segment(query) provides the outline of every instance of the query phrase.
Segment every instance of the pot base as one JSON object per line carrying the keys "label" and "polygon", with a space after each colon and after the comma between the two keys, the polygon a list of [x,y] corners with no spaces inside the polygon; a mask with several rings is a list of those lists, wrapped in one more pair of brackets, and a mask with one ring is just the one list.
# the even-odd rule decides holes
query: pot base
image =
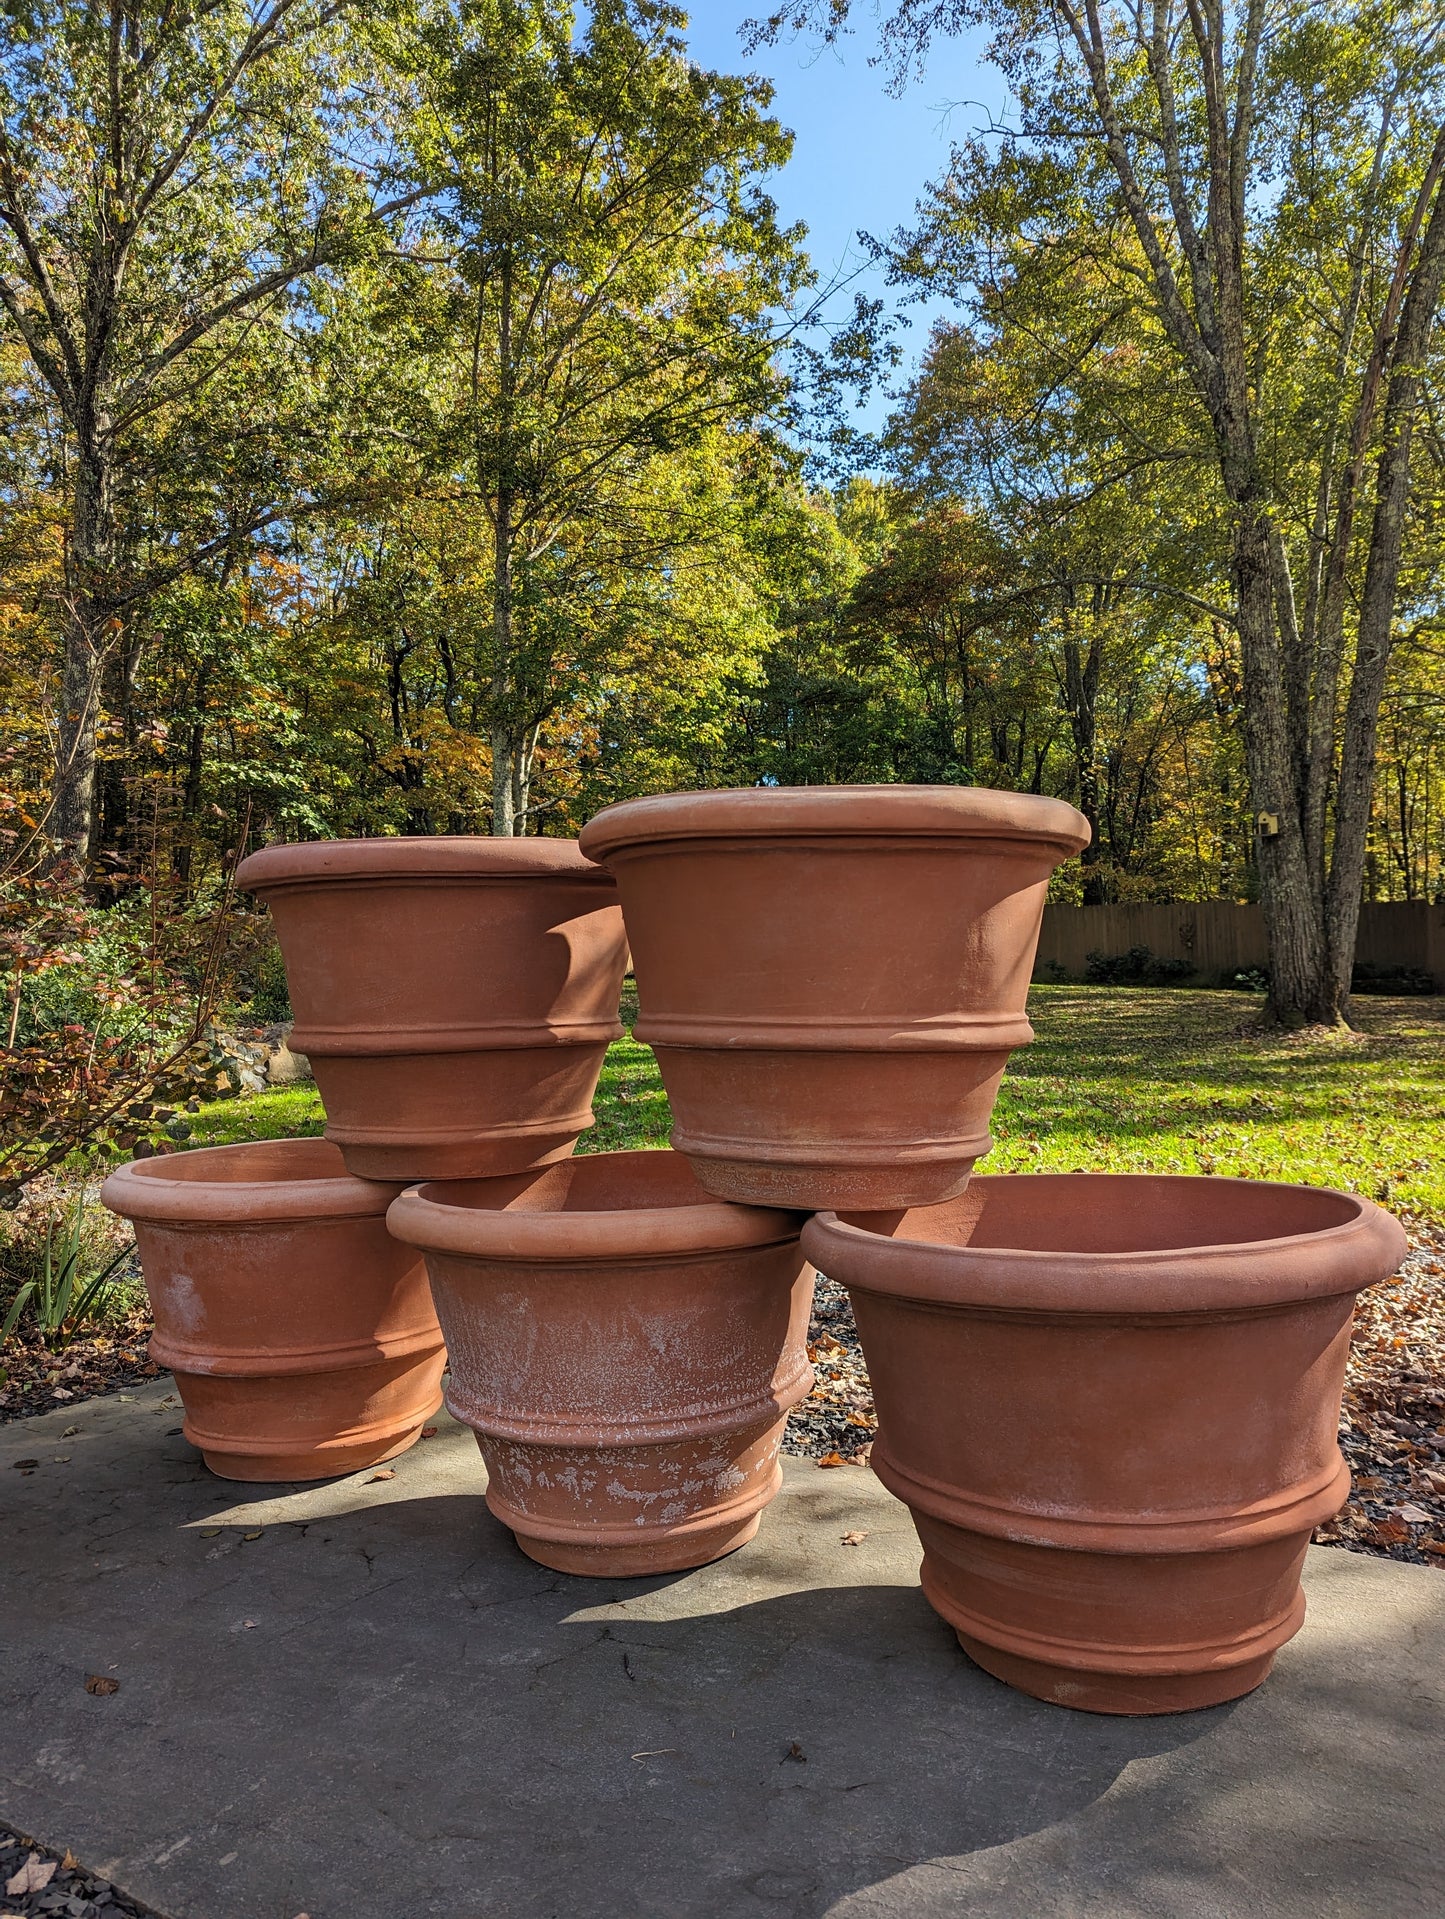
{"label": "pot base", "polygon": [[503,1141],[490,1138],[460,1143],[426,1144],[358,1143],[336,1129],[328,1128],[325,1136],[340,1148],[347,1172],[358,1178],[394,1185],[515,1175],[571,1157],[580,1134],[594,1123],[591,1111],[577,1126],[545,1136]]}
{"label": "pot base", "polygon": [[709,1192],[732,1203],[768,1206],[804,1212],[830,1210],[846,1214],[888,1212],[945,1202],[967,1190],[975,1157],[911,1165],[901,1156],[871,1164],[780,1164],[744,1158],[713,1157],[689,1136],[673,1130],[673,1147],[687,1155],[698,1183]]}
{"label": "pot base", "polygon": [[322,1446],[290,1454],[264,1455],[228,1451],[205,1445],[183,1424],[184,1435],[198,1448],[210,1473],[227,1481],[255,1483],[304,1483],[338,1478],[381,1464],[401,1455],[416,1443],[430,1413],[398,1437],[344,1446]]}
{"label": "pot base", "polygon": [[175,1368],[173,1375],[184,1407],[183,1435],[201,1452],[210,1471],[221,1479],[261,1483],[294,1483],[338,1478],[378,1465],[408,1449],[442,1404],[440,1384],[445,1355],[439,1336],[429,1350],[326,1373],[280,1372],[272,1376],[203,1375]]}
{"label": "pot base", "polygon": [[957,1630],[957,1642],[972,1661],[1002,1683],[1049,1703],[1081,1711],[1114,1716],[1154,1716],[1189,1712],[1225,1703],[1255,1690],[1269,1674],[1276,1656],[1273,1650],[1243,1664],[1202,1672],[1167,1674],[1130,1674],[1090,1672],[1011,1654]]}
{"label": "pot base", "polygon": [[749,1542],[757,1533],[762,1519],[760,1510],[741,1521],[731,1520],[720,1526],[704,1530],[682,1530],[673,1538],[652,1539],[633,1545],[584,1545],[514,1533],[519,1549],[536,1562],[554,1570],[579,1576],[603,1578],[638,1578],[693,1569],[723,1557]]}

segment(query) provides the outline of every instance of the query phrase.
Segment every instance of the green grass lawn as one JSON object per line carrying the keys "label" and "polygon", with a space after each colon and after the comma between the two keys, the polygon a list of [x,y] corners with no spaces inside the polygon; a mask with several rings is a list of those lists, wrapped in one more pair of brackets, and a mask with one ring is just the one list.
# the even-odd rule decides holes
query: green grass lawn
{"label": "green grass lawn", "polygon": [[[1234,1174],[1352,1187],[1405,1211],[1445,1219],[1445,1000],[1361,998],[1354,1003],[1363,1032],[1339,1040],[1255,1035],[1243,1030],[1258,1013],[1258,999],[1234,992],[1041,985],[1029,1001],[1038,1040],[1014,1056],[993,1120],[996,1146],[980,1170],[1140,1170]],[[667,1105],[649,1050],[628,1037],[611,1047],[595,1103],[598,1122],[579,1150],[595,1151],[664,1145],[669,1125]],[[194,1122],[195,1145],[318,1133],[324,1121],[314,1090],[289,1090],[205,1106]]]}

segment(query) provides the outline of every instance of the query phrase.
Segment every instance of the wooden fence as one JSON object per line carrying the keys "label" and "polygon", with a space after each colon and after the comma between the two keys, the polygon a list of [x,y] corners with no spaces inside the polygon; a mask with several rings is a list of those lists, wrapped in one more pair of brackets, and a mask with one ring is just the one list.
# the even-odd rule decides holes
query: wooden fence
{"label": "wooden fence", "polygon": [[[1202,902],[1045,907],[1036,972],[1047,979],[1051,971],[1071,979],[1084,979],[1088,954],[1122,955],[1135,946],[1146,946],[1158,957],[1187,959],[1194,965],[1197,984],[1217,983],[1242,970],[1267,967],[1268,951],[1261,909],[1256,905]],[[1433,975],[1437,991],[1445,991],[1445,904],[1398,902],[1363,906],[1356,949],[1356,962],[1384,969],[1407,968]]]}

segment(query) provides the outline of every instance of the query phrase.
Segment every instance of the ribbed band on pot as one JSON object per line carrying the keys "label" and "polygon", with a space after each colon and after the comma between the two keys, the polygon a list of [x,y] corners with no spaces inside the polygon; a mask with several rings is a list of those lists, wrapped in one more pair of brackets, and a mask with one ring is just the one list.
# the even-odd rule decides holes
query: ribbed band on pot
{"label": "ribbed band on pot", "polygon": [[439,1054],[459,1054],[532,1049],[543,1051],[552,1046],[604,1046],[622,1035],[624,1029],[617,1019],[595,1020],[476,1023],[464,1026],[395,1025],[369,1030],[359,1027],[293,1026],[288,1043],[307,1057],[352,1056],[385,1058]]}
{"label": "ribbed band on pot", "polygon": [[754,1424],[765,1426],[805,1399],[815,1381],[812,1366],[805,1360],[775,1382],[767,1395],[675,1410],[653,1417],[638,1415],[603,1422],[592,1409],[574,1419],[549,1418],[535,1413],[521,1415],[487,1402],[454,1375],[447,1390],[447,1405],[457,1419],[488,1437],[528,1445],[593,1449],[663,1444],[739,1432]]}
{"label": "ribbed band on pot", "polygon": [[1218,1552],[1251,1546],[1311,1530],[1339,1512],[1350,1491],[1350,1473],[1341,1453],[1304,1481],[1277,1489],[1249,1506],[1232,1505],[1159,1515],[1074,1511],[989,1500],[899,1464],[888,1450],[886,1433],[879,1433],[870,1450],[870,1463],[879,1480],[903,1503],[950,1526],[1011,1541],[1082,1552],[1139,1555]]}
{"label": "ribbed band on pot", "polygon": [[169,1370],[208,1377],[266,1377],[340,1371],[442,1350],[443,1342],[434,1320],[412,1330],[319,1346],[249,1350],[213,1345],[197,1349],[156,1332],[147,1347],[151,1358]]}

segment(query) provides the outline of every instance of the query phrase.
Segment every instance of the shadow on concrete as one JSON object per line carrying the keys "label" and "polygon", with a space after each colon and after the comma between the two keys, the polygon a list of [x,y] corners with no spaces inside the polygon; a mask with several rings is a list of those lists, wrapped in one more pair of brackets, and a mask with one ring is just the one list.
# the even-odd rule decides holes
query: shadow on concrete
{"label": "shadow on concrete", "polygon": [[[632,1582],[587,1581],[536,1567],[486,1511],[471,1437],[451,1426],[396,1464],[396,1480],[353,1479],[295,1491],[212,1481],[150,1408],[117,1408],[94,1422],[85,1472],[25,1476],[4,1512],[6,1657],[0,1669],[0,1814],[76,1853],[173,1919],[707,1919],[771,1912],[809,1919],[989,1913],[1032,1919],[1423,1913],[1440,1909],[1435,1865],[1445,1580],[1422,1571],[1326,1552],[1310,1628],[1252,1699],[1189,1717],[1122,1721],[1064,1712],[1012,1692],[971,1665],[917,1589],[917,1543],[906,1515],[864,1471],[821,1472],[797,1460],[754,1545],[696,1573]],[[109,1699],[85,1694],[84,1672],[114,1672],[121,1689]]]}

